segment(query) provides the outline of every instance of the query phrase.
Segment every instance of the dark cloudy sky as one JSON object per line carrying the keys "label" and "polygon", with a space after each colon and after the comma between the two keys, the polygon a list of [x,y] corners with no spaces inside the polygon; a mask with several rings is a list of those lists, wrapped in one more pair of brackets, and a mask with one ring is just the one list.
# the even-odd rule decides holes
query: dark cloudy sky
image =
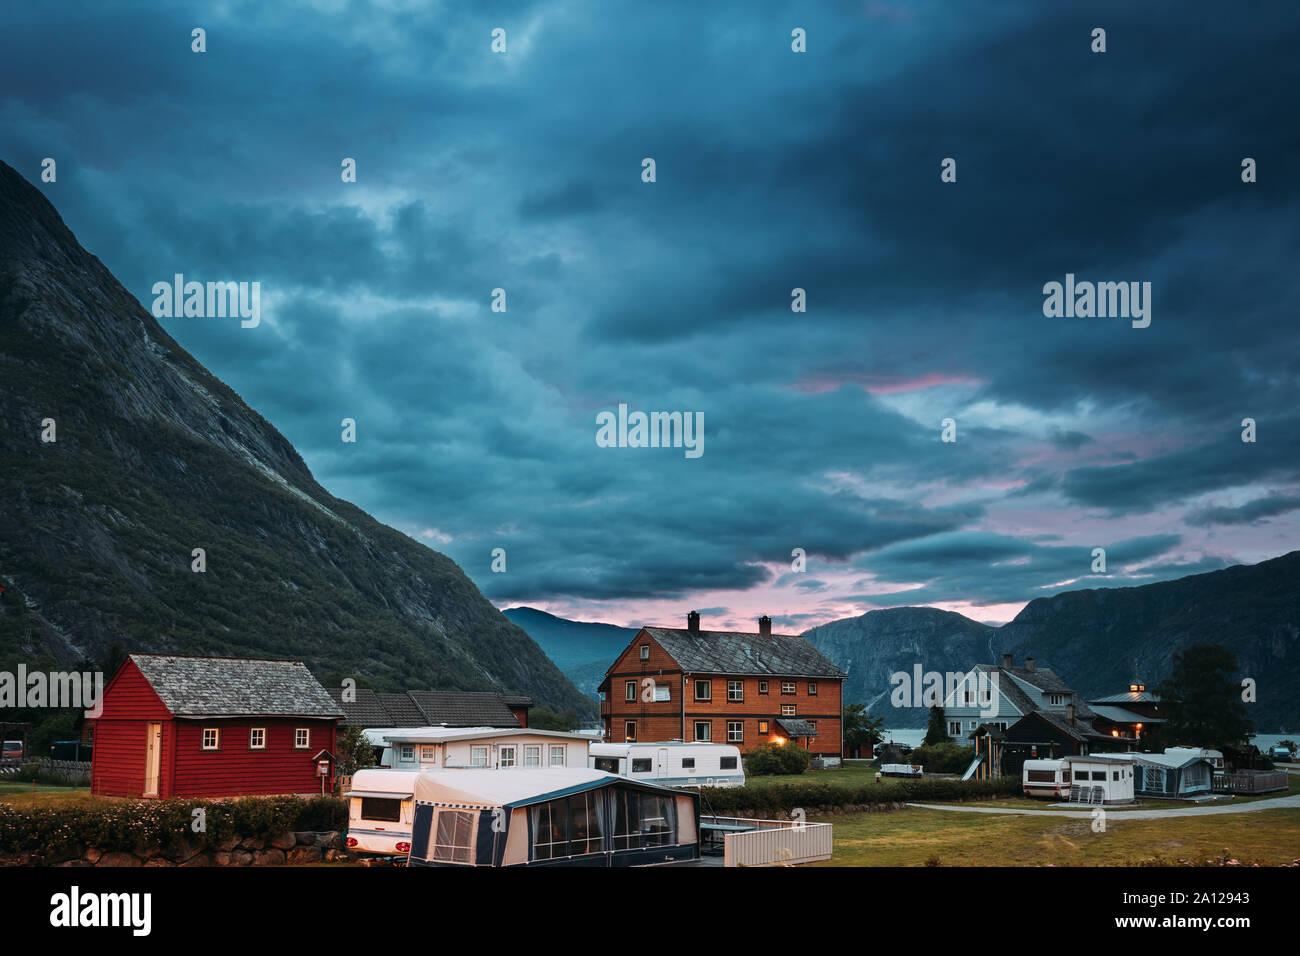
{"label": "dark cloudy sky", "polygon": [[[321,3],[31,4],[8,10],[0,48],[0,155],[36,183],[43,156],[58,160],[58,182],[40,185],[78,236],[148,308],[153,283],[180,271],[190,279],[260,281],[264,321],[254,330],[225,319],[162,319],[167,331],[291,439],[325,487],[458,561],[492,600],[618,623],[671,622],[694,606],[716,627],[770,612],[786,630],[896,604],[932,604],[1004,621],[1028,600],[1068,588],[1142,583],[1274,556],[1300,546],[1300,371],[1296,281],[1300,259],[1300,6],[1293,3],[1027,2],[620,3]],[[703,412],[705,452],[596,447],[596,414],[624,402],[634,409]],[[1071,272],[1081,280],[1151,282],[1151,327],[1112,318],[1045,318],[1042,286]],[[1108,574],[1090,574],[1092,548],[1107,548]],[[208,53],[190,52],[192,27],[206,28]],[[342,158],[357,159],[358,183],[340,182]],[[342,418],[357,419],[358,443],[340,442]],[[808,312],[791,313],[792,288],[807,289]],[[507,573],[489,572],[494,547],[507,549]],[[1258,161],[1258,183],[1241,182],[1242,158]],[[1106,28],[1107,53],[1090,52],[1092,28]],[[944,157],[957,159],[957,183],[939,181]],[[1241,442],[1242,418],[1257,420],[1258,442]],[[657,160],[657,183],[641,182],[642,158]],[[793,28],[807,30],[807,53],[791,52]],[[942,419],[957,421],[957,442],[940,442]],[[807,550],[807,571],[791,572],[791,549]],[[494,27],[506,29],[507,53],[490,51]],[[508,312],[489,309],[495,287],[506,288]]]}

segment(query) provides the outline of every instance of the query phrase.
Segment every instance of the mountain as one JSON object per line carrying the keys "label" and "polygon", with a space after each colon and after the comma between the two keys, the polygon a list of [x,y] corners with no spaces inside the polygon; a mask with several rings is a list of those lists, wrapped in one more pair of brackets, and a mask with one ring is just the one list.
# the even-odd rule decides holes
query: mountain
{"label": "mountain", "polygon": [[609,666],[635,635],[638,629],[602,623],[567,620],[531,607],[518,607],[505,610],[504,615],[527,632],[575,685],[584,693],[594,697],[600,682]]}
{"label": "mountain", "polygon": [[[540,704],[592,715],[596,710],[525,633],[498,612],[453,561],[387,526],[321,488],[289,441],[176,343],[95,257],[83,250],[47,199],[9,166],[0,162],[0,536],[0,661],[72,665],[87,657],[101,661],[114,650],[300,658],[322,679],[353,678],[381,689],[431,688],[496,690],[531,695]],[[195,548],[205,550],[206,572],[190,570]],[[55,442],[41,441],[47,419],[53,419]]]}
{"label": "mountain", "polygon": [[847,702],[872,702],[871,712],[886,716],[888,726],[922,726],[922,711],[893,709],[888,702],[890,672],[910,672],[918,661],[926,671],[963,671],[977,663],[994,663],[1002,652],[1011,653],[1018,662],[1029,656],[1057,673],[1084,697],[1119,693],[1137,678],[1152,687],[1169,674],[1174,651],[1198,643],[1221,643],[1237,656],[1241,676],[1255,679],[1257,696],[1249,711],[1260,732],[1295,732],[1300,726],[1300,612],[1300,550],[1250,566],[1237,566],[1175,580],[1127,588],[1074,590],[1029,602],[1012,621],[997,629],[933,608],[908,607],[876,611],[811,629],[804,635],[851,675],[844,691]]}
{"label": "mountain", "polygon": [[890,701],[890,674],[902,672],[912,676],[915,664],[920,663],[924,671],[967,672],[976,663],[995,663],[999,652],[999,629],[969,619],[960,614],[929,607],[903,607],[872,611],[855,618],[838,620],[809,630],[802,635],[849,675],[844,685],[845,703],[867,703],[869,712],[886,718],[886,727],[922,727],[927,723],[927,708],[894,708]]}

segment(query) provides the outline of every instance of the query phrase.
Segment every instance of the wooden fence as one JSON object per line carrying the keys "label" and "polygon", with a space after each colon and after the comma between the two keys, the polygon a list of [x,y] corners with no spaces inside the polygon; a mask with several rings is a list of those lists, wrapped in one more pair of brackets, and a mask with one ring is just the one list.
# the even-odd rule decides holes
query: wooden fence
{"label": "wooden fence", "polygon": [[1255,794],[1289,790],[1288,777],[1286,771],[1267,771],[1241,770],[1228,773],[1214,773],[1212,786],[1214,792],[1229,793]]}
{"label": "wooden fence", "polygon": [[739,832],[728,832],[724,838],[724,865],[728,867],[790,865],[830,859],[833,851],[833,825],[828,823],[806,823],[798,821],[766,820],[743,818],[713,818],[716,823],[753,827]]}

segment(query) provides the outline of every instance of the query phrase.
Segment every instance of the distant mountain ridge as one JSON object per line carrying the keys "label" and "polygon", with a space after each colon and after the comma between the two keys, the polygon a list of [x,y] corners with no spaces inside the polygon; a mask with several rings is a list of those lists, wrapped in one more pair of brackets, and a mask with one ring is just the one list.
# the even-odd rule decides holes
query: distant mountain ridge
{"label": "distant mountain ridge", "polygon": [[1259,732],[1291,733],[1300,727],[1300,560],[1300,550],[1250,566],[1237,566],[1174,580],[1124,588],[1075,590],[1031,601],[1009,624],[994,628],[950,612],[915,607],[880,610],[810,629],[804,635],[850,674],[844,698],[850,702],[872,702],[871,712],[885,717],[888,726],[923,726],[924,711],[893,709],[888,703],[889,673],[910,672],[915,663],[939,672],[965,670],[977,663],[996,663],[1000,653],[1011,653],[1018,663],[1028,656],[1053,670],[1085,697],[1118,693],[1136,677],[1152,687],[1169,674],[1173,652],[1196,643],[1221,643],[1237,656],[1241,675],[1256,680],[1257,700],[1247,708]]}
{"label": "distant mountain ridge", "polygon": [[595,698],[600,682],[609,666],[632,639],[639,629],[602,623],[568,620],[534,608],[524,606],[504,610],[503,614],[529,634],[565,674],[584,693]]}
{"label": "distant mountain ridge", "polygon": [[[525,693],[542,705],[594,715],[595,709],[527,635],[496,610],[455,563],[324,490],[287,439],[177,344],[96,258],[83,250],[44,195],[5,163],[0,167],[0,560],[0,665],[18,661],[73,665],[86,657],[101,660],[112,650],[302,659],[318,676],[349,676],[383,689],[419,687]],[[205,549],[206,572],[190,570],[194,548]],[[41,441],[51,419],[57,441]]]}

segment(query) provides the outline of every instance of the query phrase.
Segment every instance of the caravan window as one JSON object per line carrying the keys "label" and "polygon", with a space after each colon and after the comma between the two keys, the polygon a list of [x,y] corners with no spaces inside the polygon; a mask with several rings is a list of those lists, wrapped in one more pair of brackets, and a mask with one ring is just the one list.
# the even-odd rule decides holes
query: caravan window
{"label": "caravan window", "polygon": [[735,770],[737,767],[737,756],[722,756],[720,759],[720,770]]}
{"label": "caravan window", "polygon": [[436,862],[470,863],[473,855],[475,825],[478,814],[474,811],[461,811],[439,810],[437,814],[436,831],[433,858]]}
{"label": "caravan window", "polygon": [[651,758],[633,758],[631,762],[633,773],[649,773],[652,769],[652,762]]}
{"label": "caravan window", "polygon": [[602,852],[603,830],[597,806],[600,793],[589,792],[551,801],[530,808],[533,838],[533,859],[539,860],[560,858]]}
{"label": "caravan window", "polygon": [[593,757],[594,769],[606,772],[614,773],[618,773],[618,758],[610,757]]}
{"label": "caravan window", "polygon": [[365,820],[385,822],[401,822],[401,800],[392,798],[363,797],[361,801],[361,818]]}
{"label": "caravan window", "polygon": [[694,757],[682,757],[682,768],[685,770],[694,770],[696,765]]}
{"label": "caravan window", "polygon": [[1055,782],[1056,774],[1054,771],[1046,770],[1031,770],[1026,771],[1028,782]]}
{"label": "caravan window", "polygon": [[614,831],[614,849],[618,850],[671,845],[676,842],[675,802],[674,798],[622,789],[616,793]]}

